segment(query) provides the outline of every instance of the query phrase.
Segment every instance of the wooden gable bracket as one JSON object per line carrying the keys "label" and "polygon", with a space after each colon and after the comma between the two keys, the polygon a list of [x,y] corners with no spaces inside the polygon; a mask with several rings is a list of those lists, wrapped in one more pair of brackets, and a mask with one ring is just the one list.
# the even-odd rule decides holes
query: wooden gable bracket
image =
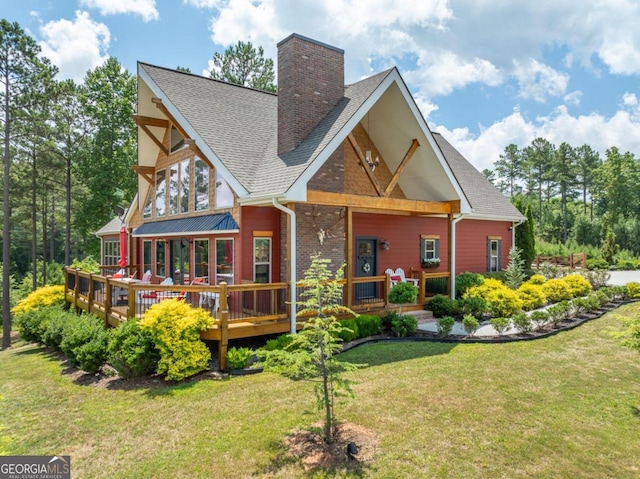
{"label": "wooden gable bracket", "polygon": [[185,138],[185,144],[199,157],[211,168],[214,168],[212,164],[208,158],[204,155],[193,139],[189,138]]}
{"label": "wooden gable bracket", "polygon": [[388,198],[396,185],[398,181],[400,176],[412,157],[415,152],[420,145],[419,141],[417,139],[413,139],[411,145],[408,150],[394,174],[390,182],[387,186],[384,192],[383,196]]}
{"label": "wooden gable bracket", "polygon": [[154,179],[154,175],[155,171],[154,167],[149,166],[133,165],[132,168],[133,170],[150,184],[153,186],[155,185]]}
{"label": "wooden gable bracket", "polygon": [[360,163],[364,169],[368,176],[370,181],[377,192],[378,196],[382,196],[382,191],[380,186],[377,180],[366,161],[364,155],[355,138],[352,132],[348,134],[348,139],[352,146],[358,158]]}
{"label": "wooden gable bracket", "polygon": [[137,115],[132,115],[135,122],[147,135],[166,156],[168,156],[169,152],[167,148],[162,143],[148,128],[150,126],[154,127],[169,128],[170,124],[168,120],[149,117]]}

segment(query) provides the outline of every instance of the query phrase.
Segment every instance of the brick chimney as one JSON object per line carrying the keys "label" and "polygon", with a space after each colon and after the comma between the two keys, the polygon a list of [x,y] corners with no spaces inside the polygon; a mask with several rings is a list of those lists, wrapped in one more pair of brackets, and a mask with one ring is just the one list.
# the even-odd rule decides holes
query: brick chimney
{"label": "brick chimney", "polygon": [[320,121],[336,104],[344,95],[344,50],[316,41],[294,33],[277,44],[278,50],[278,154],[295,149]]}

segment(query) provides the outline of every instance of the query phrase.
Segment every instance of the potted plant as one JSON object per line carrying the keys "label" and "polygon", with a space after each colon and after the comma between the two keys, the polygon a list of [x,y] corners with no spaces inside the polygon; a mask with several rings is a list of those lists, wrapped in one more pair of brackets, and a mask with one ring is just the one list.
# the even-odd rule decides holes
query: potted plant
{"label": "potted plant", "polygon": [[436,258],[423,258],[422,263],[422,267],[425,268],[437,268],[440,264],[440,258],[434,257]]}

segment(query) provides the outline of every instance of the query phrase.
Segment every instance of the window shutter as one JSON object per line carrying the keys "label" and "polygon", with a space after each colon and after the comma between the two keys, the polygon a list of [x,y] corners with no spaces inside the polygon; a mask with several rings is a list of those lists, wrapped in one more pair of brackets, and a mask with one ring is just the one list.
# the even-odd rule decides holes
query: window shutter
{"label": "window shutter", "polygon": [[501,245],[502,241],[501,240],[497,240],[497,271],[501,271],[502,270],[501,265],[501,259],[502,249]]}
{"label": "window shutter", "polygon": [[[441,240],[437,239],[435,241],[435,256],[436,258],[440,258],[440,241]],[[442,261],[441,262],[442,264]]]}
{"label": "window shutter", "polygon": [[489,238],[487,241],[486,255],[487,259],[487,271],[491,271],[491,241]]}

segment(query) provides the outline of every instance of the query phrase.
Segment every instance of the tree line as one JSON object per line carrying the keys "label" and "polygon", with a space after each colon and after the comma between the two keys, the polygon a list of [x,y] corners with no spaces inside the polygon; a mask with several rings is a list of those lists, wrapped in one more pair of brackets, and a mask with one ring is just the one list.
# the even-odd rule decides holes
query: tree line
{"label": "tree line", "polygon": [[613,146],[607,150],[604,158],[588,144],[575,147],[565,142],[557,146],[543,138],[536,138],[529,145],[522,148],[514,144],[507,145],[492,169],[486,169],[482,172],[498,189],[524,208],[530,206],[535,223],[536,237],[548,242],[563,244],[573,240],[578,244],[600,248],[608,241],[614,241],[619,248],[627,250],[635,256],[640,256],[640,190],[637,186],[640,179],[640,163],[631,152],[622,153],[617,147]]}

